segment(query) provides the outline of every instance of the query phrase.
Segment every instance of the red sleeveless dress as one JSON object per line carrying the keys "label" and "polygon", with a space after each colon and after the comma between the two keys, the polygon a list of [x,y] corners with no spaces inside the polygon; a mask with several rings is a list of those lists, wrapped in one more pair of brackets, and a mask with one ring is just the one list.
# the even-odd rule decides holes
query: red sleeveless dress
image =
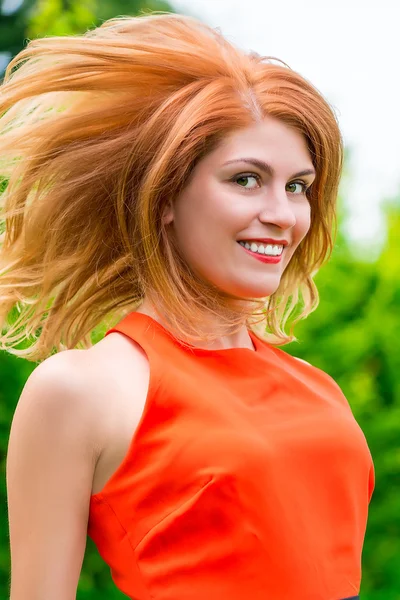
{"label": "red sleeveless dress", "polygon": [[185,347],[151,317],[133,311],[105,335],[117,330],[137,342],[146,352],[150,365],[150,382],[145,408],[125,458],[100,493],[91,496],[88,532],[108,566],[116,586],[132,600],[335,600],[358,597],[361,578],[361,558],[370,501],[375,483],[373,462],[365,437],[338,385],[324,372],[251,335],[256,351],[243,348],[208,350]]}

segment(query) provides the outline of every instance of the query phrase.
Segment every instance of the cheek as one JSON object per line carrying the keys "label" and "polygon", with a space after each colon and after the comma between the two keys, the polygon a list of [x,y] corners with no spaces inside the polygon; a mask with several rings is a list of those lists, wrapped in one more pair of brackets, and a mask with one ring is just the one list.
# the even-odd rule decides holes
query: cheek
{"label": "cheek", "polygon": [[196,242],[215,237],[215,241],[223,239],[226,234],[235,235],[243,220],[243,207],[238,203],[232,202],[232,195],[228,193],[218,185],[203,185],[201,195],[199,191],[199,186],[195,190],[192,185],[181,197],[176,204],[174,215],[175,226],[180,239],[184,243]]}
{"label": "cheek", "polygon": [[209,254],[213,242],[218,236],[216,230],[220,221],[219,215],[211,209],[209,199],[207,194],[202,195],[186,193],[178,202],[175,208],[173,224],[176,240],[181,251],[186,259],[195,267],[205,259],[209,260]]}
{"label": "cheek", "polygon": [[295,240],[297,244],[301,242],[308,232],[310,228],[311,224],[311,208],[309,203],[299,206],[296,216],[295,236]]}

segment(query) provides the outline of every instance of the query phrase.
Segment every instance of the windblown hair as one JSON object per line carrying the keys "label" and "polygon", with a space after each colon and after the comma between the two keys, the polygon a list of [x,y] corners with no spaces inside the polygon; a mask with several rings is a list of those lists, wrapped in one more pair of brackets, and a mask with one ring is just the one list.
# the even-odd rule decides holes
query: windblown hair
{"label": "windblown hair", "polygon": [[[39,362],[55,351],[92,345],[93,329],[107,322],[111,324],[139,306],[146,293],[167,320],[173,333],[182,340],[212,339],[243,323],[243,314],[250,328],[275,345],[293,341],[293,324],[316,308],[319,296],[312,277],[331,254],[335,229],[335,208],[343,159],[342,139],[333,108],[310,83],[279,60],[246,53],[227,42],[221,33],[188,16],[159,13],[111,19],[80,36],[51,37],[33,40],[9,64],[0,91],[0,171],[5,189],[1,197],[2,225],[0,243],[0,347],[15,355]],[[279,289],[267,299],[241,302],[197,277],[172,241],[162,216],[167,204],[182,192],[196,164],[231,132],[260,121],[269,114],[304,135],[317,176],[307,195],[311,206],[311,227],[283,274]],[[207,315],[219,315],[222,329],[206,335]],[[291,333],[284,332],[290,317]],[[24,341],[24,349],[15,348]]]}

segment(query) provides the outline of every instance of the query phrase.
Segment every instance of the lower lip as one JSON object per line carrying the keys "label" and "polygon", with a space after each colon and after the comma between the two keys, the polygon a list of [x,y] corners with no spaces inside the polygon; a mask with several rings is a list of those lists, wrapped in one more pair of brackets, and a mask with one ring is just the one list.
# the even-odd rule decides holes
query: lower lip
{"label": "lower lip", "polygon": [[283,253],[279,256],[264,256],[258,253],[255,253],[251,251],[246,249],[245,247],[240,244],[238,245],[247,253],[261,262],[271,264],[276,264],[280,262],[282,257]]}

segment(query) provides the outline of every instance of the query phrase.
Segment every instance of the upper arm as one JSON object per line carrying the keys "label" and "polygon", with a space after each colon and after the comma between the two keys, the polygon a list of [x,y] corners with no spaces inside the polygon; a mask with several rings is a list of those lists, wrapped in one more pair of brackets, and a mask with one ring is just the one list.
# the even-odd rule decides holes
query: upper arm
{"label": "upper arm", "polygon": [[50,357],[35,369],[29,378],[22,392],[12,421],[8,449],[6,471],[11,559],[11,600],[75,600],[86,544],[88,513],[97,449],[91,433],[94,429],[92,422],[93,412],[90,407],[80,361],[82,351],[71,350]]}

